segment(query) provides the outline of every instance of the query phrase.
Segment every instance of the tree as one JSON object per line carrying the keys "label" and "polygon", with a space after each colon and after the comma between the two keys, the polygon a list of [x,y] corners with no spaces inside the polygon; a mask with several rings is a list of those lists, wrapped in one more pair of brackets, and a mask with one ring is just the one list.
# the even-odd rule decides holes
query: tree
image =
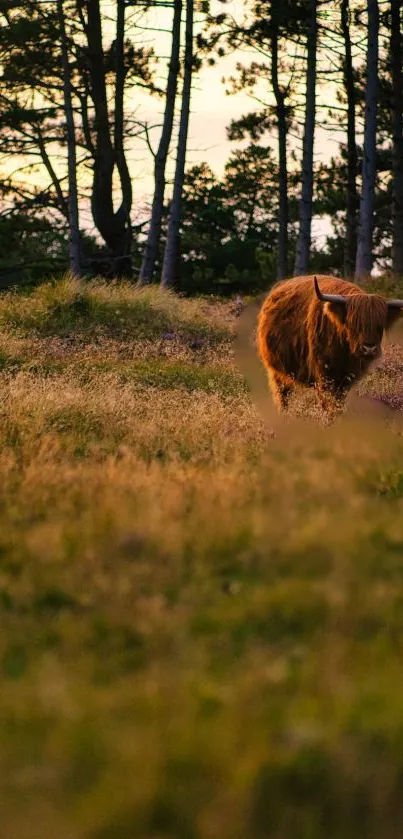
{"label": "tree", "polygon": [[[132,186],[125,153],[125,143],[133,125],[126,117],[124,104],[125,92],[131,85],[141,85],[152,93],[159,92],[153,83],[151,65],[153,53],[150,49],[136,48],[126,36],[126,12],[124,0],[117,0],[115,36],[111,44],[109,35],[102,32],[102,18],[99,0],[90,0],[87,4],[70,0],[63,5],[68,50],[73,112],[76,126],[76,161],[81,193],[79,198],[88,198],[87,179],[79,176],[82,167],[92,170],[91,206],[94,223],[107,246],[113,273],[130,273],[130,263]],[[48,183],[38,187],[15,175],[8,184],[16,202],[23,210],[34,206],[41,211],[58,211],[67,221],[69,217],[65,172],[60,168],[60,150],[66,142],[65,113],[63,91],[64,77],[60,51],[60,23],[55,6],[36,0],[31,0],[29,19],[24,4],[11,0],[4,0],[0,8],[3,23],[0,27],[0,58],[3,68],[0,85],[1,126],[0,152],[21,154],[21,167],[27,166],[27,159],[37,165],[39,160],[49,177]],[[119,185],[119,206],[115,212],[116,179]]]}
{"label": "tree", "polygon": [[[132,185],[124,150],[123,123],[123,91],[125,74],[124,53],[125,0],[117,0],[117,14],[116,37],[114,54],[115,74],[115,108],[114,135],[112,139],[108,103],[106,71],[106,59],[103,45],[100,6],[100,0],[87,0],[87,16],[85,29],[88,43],[87,58],[90,81],[95,114],[94,125],[95,142],[93,149],[93,181],[91,201],[93,218],[97,228],[110,249],[116,264],[115,271],[118,275],[131,274],[130,248],[131,244],[131,227],[130,216],[132,201]],[[113,177],[116,165],[121,187],[121,204],[115,212],[113,204]]]}
{"label": "tree", "polygon": [[165,173],[166,165],[172,133],[179,67],[180,39],[182,0],[175,0],[172,30],[171,52],[167,84],[165,109],[161,136],[157,152],[155,156],[154,171],[154,178],[155,182],[150,224],[139,276],[140,285],[150,282],[153,276],[159,243],[164,202],[165,184]]}
{"label": "tree", "polygon": [[161,282],[161,287],[168,287],[173,285],[176,277],[179,257],[181,208],[187,145],[193,60],[193,15],[194,9],[193,0],[186,0],[186,18],[185,41],[184,74],[177,154],[174,183],[164,255]]}
{"label": "tree", "polygon": [[71,81],[67,40],[63,4],[63,0],[57,0],[63,72],[63,83],[64,105],[66,124],[68,163],[68,195],[67,200],[69,228],[69,252],[70,268],[73,275],[80,276],[81,272],[81,251],[79,221],[77,185],[76,156],[76,144]]}
{"label": "tree", "polygon": [[393,143],[393,182],[392,205],[392,227],[393,231],[392,248],[392,267],[395,274],[403,275],[403,80],[402,57],[402,0],[391,0],[391,14],[390,47],[392,83],[392,121]]}
{"label": "tree", "polygon": [[273,200],[272,195],[278,181],[278,166],[275,161],[270,147],[254,143],[250,143],[244,150],[234,150],[225,166],[224,175],[224,184],[227,196],[226,201],[233,209],[236,221],[237,236],[243,239],[254,236],[257,244],[266,244],[265,235],[268,230],[278,229],[278,202]]}
{"label": "tree", "polygon": [[225,278],[228,267],[232,260],[232,244],[236,237],[236,224],[233,207],[226,204],[227,195],[224,183],[218,179],[208,164],[202,163],[192,167],[186,172],[184,180],[181,226],[180,234],[181,238],[182,268],[179,283],[180,293],[208,293],[216,292]]}
{"label": "tree", "polygon": [[181,247],[183,260],[179,290],[194,293],[228,293],[236,291],[251,293],[262,289],[275,280],[276,276],[275,248],[278,234],[278,204],[271,199],[278,182],[278,166],[270,147],[252,143],[243,150],[234,150],[225,166],[223,177],[219,180],[207,164],[192,167],[185,175],[181,229]]}
{"label": "tree", "polygon": [[[231,122],[227,133],[230,139],[239,140],[249,136],[254,142],[275,129],[277,133],[278,151],[278,183],[275,190],[278,214],[277,267],[277,279],[287,276],[290,258],[289,249],[289,224],[290,218],[289,195],[289,159],[287,155],[287,147],[290,130],[296,128],[295,115],[299,99],[297,79],[299,61],[295,47],[306,27],[305,21],[306,15],[305,0],[271,0],[270,4],[256,0],[244,4],[244,18],[237,22],[232,16],[218,15],[212,22],[212,34],[205,48],[214,47],[224,39],[227,48],[239,50],[246,46],[256,54],[256,58],[247,67],[242,62],[237,62],[237,76],[232,76],[227,80],[232,84],[228,93],[249,92],[252,98],[259,102],[261,108]],[[218,57],[224,52],[221,45],[217,51]],[[220,29],[224,33],[220,39]]]}
{"label": "tree", "polygon": [[294,271],[295,276],[304,274],[308,272],[311,241],[312,208],[313,190],[313,160],[315,121],[316,71],[317,37],[317,0],[308,0],[307,60],[306,81],[306,97],[302,168],[302,184],[299,215],[299,231],[297,243]]}
{"label": "tree", "polygon": [[[68,221],[68,209],[66,192],[51,157],[50,144],[61,143],[65,135],[64,127],[60,131],[60,124],[64,123],[63,100],[63,76],[60,55],[60,33],[59,24],[54,8],[47,10],[35,3],[31,3],[29,18],[23,4],[19,5],[11,0],[5,0],[0,9],[0,59],[2,66],[0,81],[0,151],[4,156],[13,155],[15,163],[13,176],[7,179],[8,193],[24,212],[35,206],[59,213]],[[25,174],[40,160],[49,178],[49,183],[38,186],[28,181]]]}
{"label": "tree", "polygon": [[351,277],[354,273],[357,245],[357,220],[358,200],[357,185],[356,181],[358,165],[356,135],[356,97],[352,56],[352,50],[350,30],[350,17],[349,0],[341,0],[341,27],[343,36],[345,53],[343,64],[343,77],[347,102],[347,173],[346,196],[346,225],[344,259],[344,273],[346,277]]}
{"label": "tree", "polygon": [[367,0],[368,25],[367,44],[367,77],[365,97],[365,118],[364,141],[362,172],[362,185],[355,275],[357,279],[367,276],[371,271],[373,263],[372,242],[376,171],[376,141],[377,119],[378,77],[378,61],[379,9],[377,0]]}
{"label": "tree", "polygon": [[287,162],[287,120],[286,91],[281,85],[279,79],[279,7],[278,2],[271,2],[271,81],[276,102],[277,127],[278,135],[279,175],[279,224],[277,254],[277,280],[286,278],[288,271],[288,185]]}
{"label": "tree", "polygon": [[12,212],[6,211],[0,215],[0,288],[7,288],[11,286],[29,285],[40,281],[46,273],[65,273],[69,266],[67,229],[62,220],[58,223],[53,219],[40,218],[32,212]]}

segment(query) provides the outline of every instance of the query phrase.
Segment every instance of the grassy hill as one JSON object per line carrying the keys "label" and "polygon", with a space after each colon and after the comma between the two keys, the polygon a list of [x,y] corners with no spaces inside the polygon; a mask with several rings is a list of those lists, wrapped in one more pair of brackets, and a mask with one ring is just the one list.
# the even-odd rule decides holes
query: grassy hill
{"label": "grassy hill", "polygon": [[[139,292],[127,285],[81,284],[68,279],[41,287],[28,296],[8,294],[0,298],[0,725],[1,839],[271,839],[348,839],[401,836],[403,819],[403,447],[399,411],[391,419],[346,421],[333,429],[287,424],[277,437],[254,406],[247,385],[234,364],[233,342],[236,320],[231,304],[181,300],[152,288]],[[392,342],[378,371],[371,375],[362,389],[399,409],[403,354]]]}

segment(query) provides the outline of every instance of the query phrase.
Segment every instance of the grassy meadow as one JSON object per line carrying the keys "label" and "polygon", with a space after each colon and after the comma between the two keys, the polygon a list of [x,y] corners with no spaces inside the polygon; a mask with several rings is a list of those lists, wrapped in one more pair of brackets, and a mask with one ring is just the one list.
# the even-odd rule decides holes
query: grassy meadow
{"label": "grassy meadow", "polygon": [[362,384],[362,392],[395,410],[378,418],[365,413],[330,428],[306,421],[306,397],[296,407],[296,418],[274,434],[269,417],[259,411],[233,356],[237,320],[233,303],[180,299],[154,288],[140,291],[126,284],[81,283],[68,279],[43,285],[28,295],[9,293],[0,297],[0,839],[349,839],[401,837],[403,828],[403,439],[401,426],[403,350],[392,335],[379,368]]}

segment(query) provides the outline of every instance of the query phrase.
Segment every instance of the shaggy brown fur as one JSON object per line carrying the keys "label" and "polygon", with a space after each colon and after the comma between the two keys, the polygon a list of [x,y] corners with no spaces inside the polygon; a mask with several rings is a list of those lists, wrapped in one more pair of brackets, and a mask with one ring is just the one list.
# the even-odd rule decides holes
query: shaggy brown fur
{"label": "shaggy brown fur", "polygon": [[388,308],[387,300],[380,296],[367,294],[355,284],[331,277],[317,275],[321,293],[343,295],[349,297],[346,303],[321,301],[316,294],[313,276],[296,278],[276,284],[266,299],[259,313],[257,334],[259,354],[268,372],[269,382],[278,409],[285,409],[294,386],[298,384],[316,388],[319,402],[329,415],[342,408],[349,390],[367,371],[369,367],[381,354],[381,343],[384,332],[399,318],[400,310]]}

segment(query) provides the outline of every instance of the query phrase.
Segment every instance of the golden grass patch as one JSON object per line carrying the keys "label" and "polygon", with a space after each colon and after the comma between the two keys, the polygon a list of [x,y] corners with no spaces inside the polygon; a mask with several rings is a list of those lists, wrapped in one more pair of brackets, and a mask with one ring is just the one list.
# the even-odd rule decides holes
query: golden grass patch
{"label": "golden grass patch", "polygon": [[[277,437],[254,404],[234,365],[232,341],[237,323],[230,303],[182,300],[149,288],[139,309],[139,292],[129,285],[78,284],[69,279],[24,296],[4,295],[0,302],[0,604],[1,626],[0,759],[3,834],[18,839],[57,834],[62,839],[229,839],[354,837],[369,833],[395,838],[401,810],[402,724],[403,441],[398,420],[346,419],[330,430],[310,423],[286,423]],[[379,370],[365,382],[366,393],[394,396],[400,392],[401,351],[392,345]]]}

